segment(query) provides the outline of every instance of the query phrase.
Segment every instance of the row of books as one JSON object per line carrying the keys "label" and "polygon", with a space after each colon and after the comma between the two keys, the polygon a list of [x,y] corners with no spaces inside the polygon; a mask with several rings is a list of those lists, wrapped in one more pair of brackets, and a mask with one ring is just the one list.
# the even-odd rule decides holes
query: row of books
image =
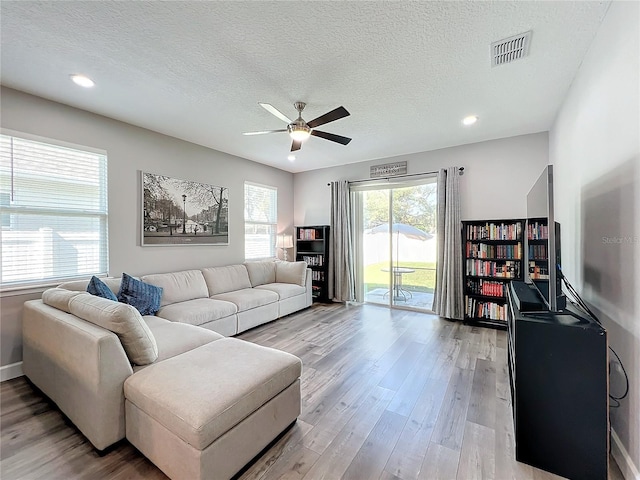
{"label": "row of books", "polygon": [[465,295],[465,312],[468,318],[481,318],[506,321],[507,310],[505,305],[494,303],[495,302],[480,301]]}
{"label": "row of books", "polygon": [[466,242],[466,256],[469,258],[487,258],[510,259],[522,259],[522,245],[519,241],[517,244],[503,245],[490,245],[482,243],[478,243]]}
{"label": "row of books", "polygon": [[548,228],[547,224],[537,222],[533,222],[528,224],[527,229],[527,239],[533,240],[548,239]]}
{"label": "row of books", "polygon": [[308,266],[323,266],[324,259],[324,255],[306,255],[301,257],[301,260],[305,262]]}
{"label": "row of books", "polygon": [[467,239],[474,240],[517,240],[521,238],[522,230],[522,222],[517,222],[512,224],[503,224],[487,223],[484,225],[467,225]]}
{"label": "row of books", "polygon": [[536,244],[534,245],[529,245],[529,253],[528,258],[532,259],[543,260],[548,260],[547,245],[545,244]]}
{"label": "row of books", "polygon": [[324,277],[324,272],[320,271],[312,271],[312,280],[317,281],[324,281],[325,275]]}
{"label": "row of books", "polygon": [[466,275],[493,277],[506,278],[518,278],[520,275],[520,262],[509,260],[502,262],[468,259],[466,261]]}
{"label": "row of books", "polygon": [[300,240],[310,240],[321,239],[321,232],[320,232],[315,229],[311,228],[307,229],[301,229],[303,228],[299,229],[298,238]]}
{"label": "row of books", "polygon": [[502,297],[504,298],[505,294],[505,283],[480,279],[467,278],[467,287],[466,291],[470,294],[489,296]]}
{"label": "row of books", "polygon": [[542,265],[538,264],[534,261],[529,261],[529,278],[536,280],[542,280],[549,279],[549,273],[547,264]]}

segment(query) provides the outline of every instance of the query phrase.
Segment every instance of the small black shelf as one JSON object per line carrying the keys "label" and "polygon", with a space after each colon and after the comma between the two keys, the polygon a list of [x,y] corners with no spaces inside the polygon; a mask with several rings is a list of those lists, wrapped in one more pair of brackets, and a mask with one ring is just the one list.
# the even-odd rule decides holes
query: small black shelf
{"label": "small black shelf", "polygon": [[[523,258],[526,254],[524,237],[525,231],[525,219],[502,219],[500,220],[488,220],[466,221],[462,222],[462,253],[464,273],[464,279],[465,323],[500,329],[507,329],[506,296],[488,295],[474,292],[482,291],[486,293],[495,289],[495,284],[504,284],[502,288],[505,294],[508,284],[515,280],[522,280],[526,267]],[[512,274],[511,276],[474,275],[470,272],[489,273],[502,269]],[[481,252],[492,256],[486,257],[471,256],[475,252]],[[498,257],[504,255],[514,256],[512,258]],[[485,315],[496,317],[500,318],[486,318]],[[507,236],[510,238],[495,238]],[[481,243],[487,247],[479,246]]]}
{"label": "small black shelf", "polygon": [[326,302],[330,302],[328,292],[329,238],[329,226],[323,225],[319,226],[296,226],[296,261],[306,261],[309,267],[312,271],[312,296],[315,301]]}

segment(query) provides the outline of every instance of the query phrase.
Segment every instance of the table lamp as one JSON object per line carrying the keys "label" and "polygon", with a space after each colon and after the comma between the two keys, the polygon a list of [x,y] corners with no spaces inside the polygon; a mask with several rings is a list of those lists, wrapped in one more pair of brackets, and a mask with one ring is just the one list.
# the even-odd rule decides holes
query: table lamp
{"label": "table lamp", "polygon": [[293,247],[293,242],[292,235],[280,234],[277,238],[276,243],[276,247],[283,249],[283,257],[284,261],[288,261],[288,254],[287,249]]}

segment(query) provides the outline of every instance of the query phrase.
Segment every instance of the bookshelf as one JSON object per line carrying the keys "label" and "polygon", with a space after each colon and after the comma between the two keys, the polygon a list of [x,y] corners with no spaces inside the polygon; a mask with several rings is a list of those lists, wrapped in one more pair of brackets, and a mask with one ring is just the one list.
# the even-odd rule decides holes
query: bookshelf
{"label": "bookshelf", "polygon": [[507,308],[506,303],[507,288],[511,280],[522,280],[524,273],[524,247],[523,238],[525,221],[521,219],[510,219],[506,220],[462,221],[464,282],[463,286],[465,305],[465,322],[486,326],[506,329]]}
{"label": "bookshelf", "polygon": [[548,229],[547,218],[542,219],[529,219],[527,223],[527,248],[528,254],[527,258],[528,264],[528,277],[532,280],[549,280],[548,249]]}
{"label": "bookshelf", "polygon": [[328,289],[329,244],[329,226],[324,225],[320,226],[300,226],[296,227],[296,261],[305,261],[312,272],[312,294],[314,301],[329,302]]}

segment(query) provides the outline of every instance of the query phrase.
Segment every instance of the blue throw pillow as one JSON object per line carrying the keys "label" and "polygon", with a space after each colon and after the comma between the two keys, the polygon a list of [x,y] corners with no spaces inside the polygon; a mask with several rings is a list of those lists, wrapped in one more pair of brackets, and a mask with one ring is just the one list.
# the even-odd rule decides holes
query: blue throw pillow
{"label": "blue throw pillow", "polygon": [[155,315],[160,308],[161,298],[163,290],[162,288],[143,282],[132,277],[123,272],[120,289],[118,293],[117,298],[120,302],[125,303],[134,307],[139,311],[141,315]]}
{"label": "blue throw pillow", "polygon": [[118,301],[118,299],[108,286],[97,277],[93,275],[87,287],[86,291],[91,294],[97,296],[108,299],[114,301]]}

